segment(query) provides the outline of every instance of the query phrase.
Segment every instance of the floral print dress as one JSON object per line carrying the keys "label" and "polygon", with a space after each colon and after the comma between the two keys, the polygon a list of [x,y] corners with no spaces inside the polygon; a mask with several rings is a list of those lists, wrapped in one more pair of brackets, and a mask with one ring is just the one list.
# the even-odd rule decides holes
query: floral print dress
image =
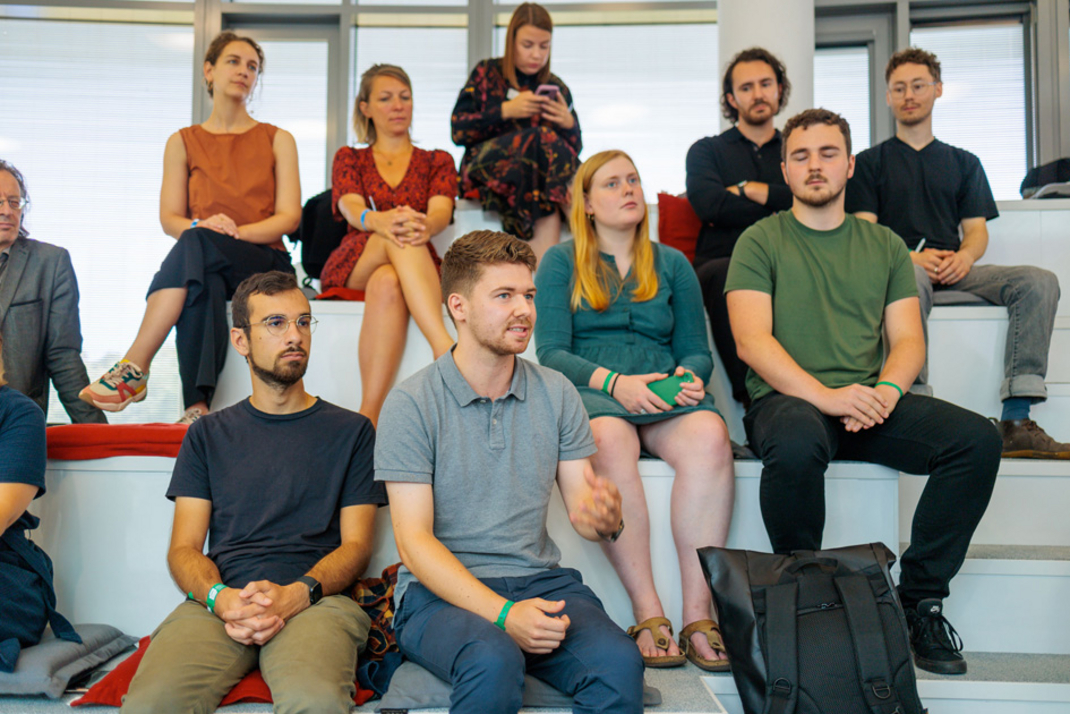
{"label": "floral print dress", "polygon": [[[569,131],[536,117],[512,120],[502,119],[502,103],[515,96],[503,75],[501,58],[480,61],[461,91],[451,117],[452,137],[455,144],[466,147],[460,170],[460,197],[479,199],[484,209],[499,212],[504,230],[524,240],[531,240],[535,221],[560,209],[567,211],[570,184],[579,164],[578,157],[582,147],[580,126],[576,111],[571,111],[576,124]],[[517,78],[521,89],[535,91],[539,84],[536,76],[526,75],[518,71]],[[566,103],[572,106],[572,98],[568,87],[552,73],[547,82],[558,86]]]}

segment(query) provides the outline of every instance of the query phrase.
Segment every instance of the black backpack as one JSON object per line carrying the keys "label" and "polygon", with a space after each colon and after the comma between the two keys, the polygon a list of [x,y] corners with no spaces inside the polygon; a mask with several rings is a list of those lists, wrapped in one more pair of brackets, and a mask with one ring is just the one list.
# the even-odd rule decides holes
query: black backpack
{"label": "black backpack", "polygon": [[332,211],[332,191],[329,189],[307,200],[303,209],[299,227],[296,232],[290,235],[291,240],[301,243],[301,260],[304,271],[311,278],[320,278],[321,272],[331,253],[340,245],[348,230],[348,222],[335,220]]}
{"label": "black backpack", "polygon": [[896,557],[881,543],[818,551],[798,551],[787,556],[709,547],[699,550],[699,557],[718,608],[721,628],[744,711],[750,714],[923,714],[910,653],[906,622],[889,570]]}

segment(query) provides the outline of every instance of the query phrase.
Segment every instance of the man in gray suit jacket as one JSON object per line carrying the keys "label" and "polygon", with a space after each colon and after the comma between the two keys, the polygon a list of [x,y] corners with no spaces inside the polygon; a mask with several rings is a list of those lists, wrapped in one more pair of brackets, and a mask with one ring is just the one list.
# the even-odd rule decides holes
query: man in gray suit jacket
{"label": "man in gray suit jacket", "polygon": [[107,423],[102,411],[78,399],[78,392],[90,382],[81,357],[82,341],[78,306],[79,296],[76,278],[68,252],[62,248],[30,239],[22,224],[28,202],[28,195],[23,177],[14,166],[0,159],[0,331],[3,337],[5,369],[9,386],[34,400],[47,415],[48,397],[48,379],[52,380],[62,402],[73,423]]}

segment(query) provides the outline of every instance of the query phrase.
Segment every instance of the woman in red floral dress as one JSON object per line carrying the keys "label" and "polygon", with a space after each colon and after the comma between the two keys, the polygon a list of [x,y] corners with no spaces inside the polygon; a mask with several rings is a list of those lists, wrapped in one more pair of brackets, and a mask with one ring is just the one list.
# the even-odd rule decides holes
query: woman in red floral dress
{"label": "woman in red floral dress", "polygon": [[333,209],[337,218],[344,217],[351,227],[339,247],[331,254],[321,273],[322,288],[341,287],[365,291],[365,310],[357,353],[363,392],[360,412],[376,423],[385,397],[392,385],[402,356],[410,313],[431,346],[436,359],[454,344],[444,325],[438,267],[440,260],[429,240],[450,224],[458,179],[452,157],[444,151],[414,148],[409,135],[412,116],[412,91],[410,77],[399,67],[380,63],[363,73],[353,116],[358,140],[369,145],[361,150],[343,146],[335,156],[332,174]]}

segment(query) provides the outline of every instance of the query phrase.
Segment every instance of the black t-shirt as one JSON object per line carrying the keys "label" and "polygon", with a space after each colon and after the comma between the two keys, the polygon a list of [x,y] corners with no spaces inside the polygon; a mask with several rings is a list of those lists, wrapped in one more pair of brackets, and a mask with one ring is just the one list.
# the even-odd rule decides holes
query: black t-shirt
{"label": "black t-shirt", "polygon": [[960,245],[959,226],[963,219],[981,217],[991,221],[999,215],[984,169],[976,156],[965,150],[934,140],[919,151],[894,137],[858,154],[853,178],[848,183],[846,194],[846,209],[848,213],[867,212],[875,214],[879,224],[887,226],[904,239],[912,251],[923,237],[927,240],[924,247],[956,251]]}
{"label": "black t-shirt", "polygon": [[[8,386],[0,386],[0,483],[14,483],[31,485],[39,488],[35,499],[45,493],[46,451],[45,417],[39,406],[29,398]],[[36,528],[36,519],[25,511],[11,527],[17,531]]]}
{"label": "black t-shirt", "polygon": [[224,583],[239,588],[252,581],[265,579],[283,585],[290,584],[340,545],[339,509],[360,504],[385,504],[384,486],[373,481],[374,428],[366,417],[321,400],[302,412],[277,416],[256,410],[247,399],[231,407],[205,416],[190,427],[178,455],[167,497],[191,497],[212,501],[208,557],[216,563]]}
{"label": "black t-shirt", "polygon": [[[744,136],[736,126],[719,135],[700,139],[689,149],[686,160],[686,186],[688,199],[703,224],[697,242],[694,263],[696,267],[711,259],[730,257],[739,237],[750,225],[778,211],[791,208],[793,200],[790,189],[786,186],[781,168],[781,135],[778,130],[770,141],[759,147]],[[764,182],[770,186],[767,203],[762,205],[726,190],[744,180]]]}

